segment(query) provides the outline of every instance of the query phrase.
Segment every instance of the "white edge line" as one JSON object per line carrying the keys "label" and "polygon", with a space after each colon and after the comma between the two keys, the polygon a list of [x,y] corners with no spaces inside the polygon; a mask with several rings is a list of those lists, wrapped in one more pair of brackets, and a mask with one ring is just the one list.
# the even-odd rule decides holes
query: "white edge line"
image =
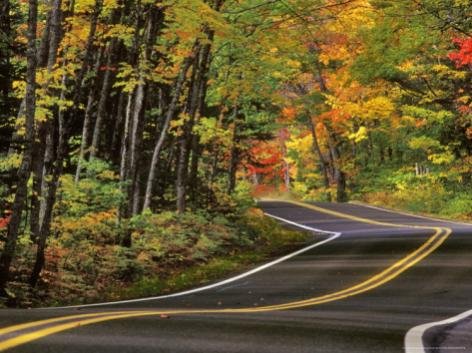
{"label": "white edge line", "polygon": [[417,218],[436,221],[439,222],[444,222],[458,225],[462,225],[470,227],[472,226],[472,223],[453,221],[445,219],[430,217],[419,215],[412,213],[396,210],[392,210],[387,208],[376,206],[371,205],[358,201],[353,201],[355,202],[350,202],[350,204],[357,205],[364,207],[375,209],[390,213],[404,215],[412,217]]}
{"label": "white edge line", "polygon": [[433,327],[443,325],[455,323],[468,317],[472,315],[472,309],[463,313],[453,317],[440,321],[423,324],[412,328],[408,331],[405,337],[405,353],[427,353],[423,344],[423,336],[425,331]]}
{"label": "white edge line", "polygon": [[203,291],[231,283],[254,274],[280,263],[327,243],[341,236],[341,232],[331,232],[311,227],[301,224],[267,213],[265,215],[288,224],[295,226],[299,228],[318,233],[331,234],[329,238],[315,243],[280,258],[241,274],[213,284],[200,287],[193,289],[166,295],[127,300],[99,303],[79,305],[41,308],[39,309],[54,309],[77,308],[82,308],[113,305],[148,301],[164,299],[182,296],[191,294]]}

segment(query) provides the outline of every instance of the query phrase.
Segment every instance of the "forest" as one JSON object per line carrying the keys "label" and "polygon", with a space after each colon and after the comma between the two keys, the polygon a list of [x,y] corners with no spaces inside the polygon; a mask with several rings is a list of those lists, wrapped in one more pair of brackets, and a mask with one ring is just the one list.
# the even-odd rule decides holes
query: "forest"
{"label": "forest", "polygon": [[0,0],[0,172],[0,305],[18,306],[71,303],[138,296],[186,287],[236,269],[302,242],[303,234],[280,228],[254,207],[260,197],[289,197],[306,200],[338,202],[357,201],[457,219],[472,219],[472,3],[468,0]]}

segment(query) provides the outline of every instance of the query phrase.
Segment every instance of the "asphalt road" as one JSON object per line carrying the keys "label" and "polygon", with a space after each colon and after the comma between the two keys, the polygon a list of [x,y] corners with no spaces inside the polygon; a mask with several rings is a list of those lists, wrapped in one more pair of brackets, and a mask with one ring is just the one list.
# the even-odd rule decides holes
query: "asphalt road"
{"label": "asphalt road", "polygon": [[[272,353],[303,352],[316,353],[344,352],[357,353],[423,352],[472,353],[472,315],[464,314],[455,321],[435,325],[411,332],[412,327],[451,318],[472,309],[472,226],[442,221],[437,221],[350,204],[317,204],[303,205],[277,201],[268,201],[259,203],[267,214],[306,227],[332,232],[314,235],[314,248],[246,277],[209,289],[177,297],[80,308],[21,310],[0,310],[0,350],[19,353],[172,352],[233,353],[237,352]],[[405,335],[410,331],[410,338],[419,337],[419,341],[408,341],[405,348]]]}

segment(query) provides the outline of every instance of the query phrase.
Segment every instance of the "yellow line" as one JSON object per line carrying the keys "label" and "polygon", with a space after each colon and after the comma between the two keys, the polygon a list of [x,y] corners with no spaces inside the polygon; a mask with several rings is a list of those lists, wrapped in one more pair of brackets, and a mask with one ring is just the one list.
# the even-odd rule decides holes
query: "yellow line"
{"label": "yellow line", "polygon": [[[379,274],[375,276],[378,280],[373,282],[372,278],[357,285],[344,290],[320,297],[316,297],[301,301],[284,304],[278,306],[278,309],[286,309],[297,308],[305,306],[311,306],[334,301],[342,299],[366,292],[382,285],[394,279],[407,270],[426,257],[439,247],[447,238],[451,234],[447,231],[433,246],[431,249],[414,259],[406,265],[398,269],[391,274],[385,277],[379,276],[396,266],[395,264]],[[264,306],[258,309],[264,310]]]}
{"label": "yellow line", "polygon": [[178,314],[240,313],[250,313],[292,309],[322,304],[354,296],[372,290],[394,279],[432,253],[447,239],[452,232],[451,228],[441,227],[420,226],[401,224],[396,224],[371,220],[321,208],[317,206],[293,201],[284,201],[303,207],[334,216],[366,223],[392,227],[396,227],[435,230],[434,234],[417,249],[379,273],[358,284],[340,291],[299,301],[260,307],[192,310],[158,311],[140,311],[114,312],[95,314],[78,315],[61,318],[57,318],[13,326],[0,330],[0,334],[51,323],[77,318],[81,319],[87,317],[86,319],[80,320],[45,328],[0,342],[0,352],[53,334],[78,327],[108,321],[136,317],[153,316],[165,314],[173,315]]}
{"label": "yellow line", "polygon": [[125,314],[117,315],[105,316],[78,321],[75,321],[63,324],[50,327],[29,333],[24,334],[14,338],[9,339],[0,343],[0,351],[2,351],[27,343],[59,332],[78,327],[95,323],[117,319],[121,318],[137,316],[145,316],[147,312],[135,312],[132,314]]}
{"label": "yellow line", "polygon": [[[288,200],[281,201],[281,202],[294,204],[295,205],[317,211],[321,213],[332,215],[337,217],[342,218],[353,220],[358,222],[376,225],[380,225],[390,227],[406,228],[427,229],[436,229],[439,227],[422,226],[403,224],[385,222],[377,221],[361,217],[354,216],[349,214],[342,213],[337,211],[327,209],[317,206],[296,201]],[[277,201],[276,199],[271,201]]]}
{"label": "yellow line", "polygon": [[0,335],[2,335],[30,328],[49,324],[73,319],[82,318],[101,316],[112,314],[127,313],[127,311],[119,312],[106,312],[86,314],[74,315],[69,316],[52,318],[38,321],[25,323],[7,327],[0,330]]}

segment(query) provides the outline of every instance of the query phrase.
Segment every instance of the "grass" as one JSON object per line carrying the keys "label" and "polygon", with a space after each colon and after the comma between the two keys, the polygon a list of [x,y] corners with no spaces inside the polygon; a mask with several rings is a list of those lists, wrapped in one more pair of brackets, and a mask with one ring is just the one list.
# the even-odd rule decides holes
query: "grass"
{"label": "grass", "polygon": [[206,285],[212,282],[243,272],[256,264],[260,263],[266,259],[263,255],[253,252],[247,252],[242,254],[236,255],[230,258],[224,257],[213,259],[207,263],[199,265],[195,265],[171,275],[167,278],[143,278],[130,286],[125,288],[113,288],[103,300],[120,300],[132,298],[138,298],[169,294],[170,293],[177,292]]}

